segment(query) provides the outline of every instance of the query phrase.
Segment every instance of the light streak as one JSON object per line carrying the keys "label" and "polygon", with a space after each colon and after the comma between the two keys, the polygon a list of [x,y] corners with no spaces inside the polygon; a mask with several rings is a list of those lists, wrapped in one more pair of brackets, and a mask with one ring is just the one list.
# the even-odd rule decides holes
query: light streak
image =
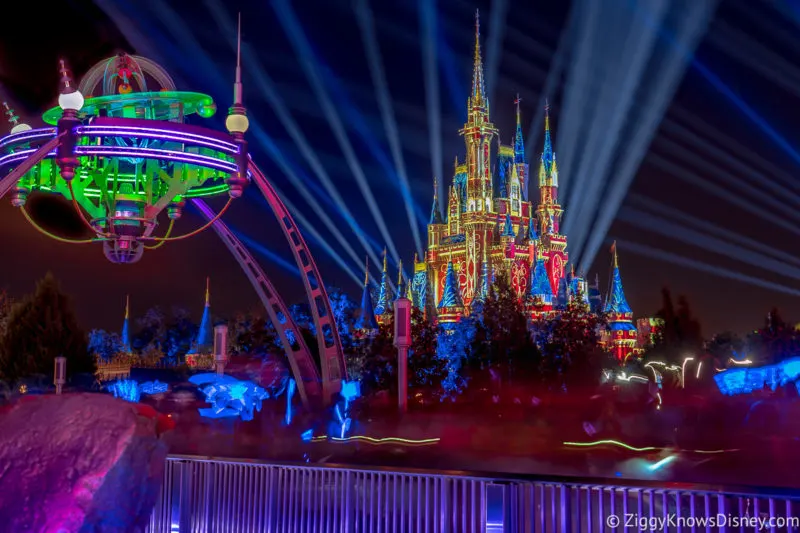
{"label": "light streak", "polygon": [[[380,260],[374,249],[369,245],[350,210],[308,141],[291,115],[275,87],[274,83],[262,66],[258,57],[245,42],[242,47],[242,52],[249,70],[257,86],[259,94],[266,99],[305,160],[309,165],[336,206],[342,216],[351,228],[357,239],[369,256],[373,264],[380,264]],[[211,12],[217,23],[224,32],[231,35],[235,34],[234,24],[219,0],[205,0],[205,4]],[[362,258],[358,258],[359,265]]]}
{"label": "light streak", "polygon": [[699,379],[702,367],[703,362],[701,360],[698,364],[696,374],[696,379]]}
{"label": "light streak", "polygon": [[627,251],[679,265],[725,278],[731,279],[776,291],[785,294],[800,296],[800,290],[790,287],[719,267],[710,265],[694,259],[685,257],[649,246],[618,238],[613,239],[609,238],[608,243],[614,240]]}
{"label": "light streak", "polygon": [[430,148],[431,170],[433,178],[439,177],[439,187],[438,196],[446,199],[446,195],[442,194],[443,172],[443,165],[441,139],[441,108],[440,104],[438,71],[436,67],[437,63],[437,23],[435,0],[419,0],[419,13],[421,29],[420,36],[422,40],[422,55],[424,70],[425,97],[428,120],[428,125]]}
{"label": "light streak", "polygon": [[[621,441],[608,439],[591,442],[576,442],[566,441],[562,443],[564,446],[577,447],[595,447],[608,445],[615,446],[637,452],[645,452],[669,450],[673,450],[675,448],[646,446],[647,447],[635,447]],[[700,450],[691,449],[689,450],[679,450],[686,453],[711,454],[717,454],[735,452],[740,451],[740,449],[728,449]]]}
{"label": "light streak", "polygon": [[397,124],[390,96],[390,92],[383,67],[372,13],[367,0],[357,0],[355,11],[357,20],[359,24],[371,74],[387,138],[399,179],[401,193],[403,194],[406,212],[411,228],[418,255],[423,256],[423,251],[419,228],[414,212],[414,203],[410,193],[409,182],[405,167]]}
{"label": "light streak", "polygon": [[[610,181],[607,186],[608,192],[602,200],[603,207],[593,225],[591,234],[585,243],[578,243],[577,250],[581,268],[588,270],[598,252],[624,198],[630,183],[637,171],[667,107],[682,78],[687,66],[691,62],[695,48],[705,31],[709,20],[716,6],[716,1],[690,3],[680,11],[679,27],[673,35],[666,35],[671,45],[679,48],[679,53],[668,54],[662,61],[658,62],[658,68],[649,81],[657,89],[646,94],[641,104],[642,116],[636,125],[627,130],[629,142],[623,145],[625,150],[610,175]],[[659,34],[663,35],[667,33],[663,28],[659,28]]]}
{"label": "light streak", "polygon": [[685,389],[685,370],[687,362],[695,360],[694,359],[694,357],[686,357],[683,362],[681,366],[681,387]]}
{"label": "light streak", "polygon": [[[398,437],[388,437],[380,438],[358,435],[343,438],[337,437],[331,437],[330,440],[341,443],[352,442],[364,442],[375,445],[392,444],[427,445],[432,445],[440,442],[441,438],[414,439],[410,439]],[[329,440],[328,435],[320,435],[312,438],[310,442],[320,442]]]}
{"label": "light streak", "polygon": [[677,459],[677,455],[671,455],[662,459],[655,463],[648,466],[649,471],[655,471],[659,469]]}

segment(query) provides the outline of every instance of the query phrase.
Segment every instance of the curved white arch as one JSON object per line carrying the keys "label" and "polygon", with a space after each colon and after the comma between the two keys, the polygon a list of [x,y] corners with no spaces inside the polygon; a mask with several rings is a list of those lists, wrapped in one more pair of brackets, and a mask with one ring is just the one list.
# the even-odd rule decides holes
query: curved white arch
{"label": "curved white arch", "polygon": [[[213,223],[214,229],[244,271],[265,308],[278,334],[285,351],[297,385],[297,391],[305,406],[323,404],[322,391],[315,361],[286,305],[265,273],[249,251],[220,218]],[[215,216],[214,212],[202,199],[193,199],[192,202],[207,220],[212,220]],[[294,338],[294,344],[289,340]]]}

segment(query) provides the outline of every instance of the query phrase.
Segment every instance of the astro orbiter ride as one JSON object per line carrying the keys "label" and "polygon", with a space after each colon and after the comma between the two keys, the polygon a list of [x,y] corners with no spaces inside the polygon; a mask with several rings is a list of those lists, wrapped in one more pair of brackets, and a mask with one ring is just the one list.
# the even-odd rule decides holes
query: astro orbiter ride
{"label": "astro orbiter ride", "polygon": [[[244,135],[250,125],[242,101],[241,67],[237,57],[234,103],[226,119],[227,134],[184,122],[190,114],[208,119],[217,109],[212,97],[201,93],[177,91],[171,78],[158,64],[141,57],[122,54],[96,64],[76,87],[64,61],[60,62],[61,84],[57,107],[44,113],[43,121],[53,127],[32,129],[5,106],[12,129],[0,142],[0,197],[11,191],[12,202],[38,230],[58,240],[77,243],[101,242],[105,256],[114,263],[132,263],[140,260],[145,250],[176,240],[187,238],[213,226],[244,270],[261,299],[285,349],[304,404],[327,405],[347,375],[336,325],[324,285],[310,252],[293,219],[271,184],[249,157]],[[320,351],[321,385],[317,366],[287,307],[262,269],[220,218],[235,199],[241,196],[248,182],[253,180],[267,200],[288,241],[302,277],[314,319]],[[71,241],[51,234],[36,225],[25,209],[26,200],[31,193],[59,194],[71,201],[83,222],[94,233],[94,239]],[[173,222],[180,217],[186,201],[191,200],[208,222],[188,234],[172,235]],[[227,194],[228,202],[216,215],[202,198]],[[159,217],[168,219],[166,231],[158,232]]]}

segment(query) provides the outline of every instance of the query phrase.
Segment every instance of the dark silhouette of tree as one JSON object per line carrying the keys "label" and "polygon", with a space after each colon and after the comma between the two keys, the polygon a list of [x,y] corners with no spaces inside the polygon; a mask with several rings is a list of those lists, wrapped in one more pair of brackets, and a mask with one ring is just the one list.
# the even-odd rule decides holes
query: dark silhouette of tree
{"label": "dark silhouette of tree", "polygon": [[277,338],[274,329],[263,317],[253,314],[239,314],[229,324],[229,347],[232,354],[265,355],[277,351],[278,347],[276,343]]}
{"label": "dark silhouette of tree", "polygon": [[408,372],[410,388],[428,388],[432,390],[439,388],[445,373],[445,362],[437,356],[437,341],[438,331],[435,325],[415,306],[412,310],[411,319],[412,344],[409,350],[408,363],[409,367]]}
{"label": "dark silhouette of tree", "polygon": [[702,355],[703,341],[700,323],[693,315],[687,299],[679,296],[677,310],[673,303],[671,293],[668,288],[663,288],[662,293],[662,307],[656,315],[664,321],[662,331],[657,335],[654,343],[647,350],[643,356],[647,361],[655,360],[673,364],[681,365],[684,359],[689,356],[697,358]]}
{"label": "dark silhouette of tree", "polygon": [[0,374],[4,379],[13,381],[36,374],[52,376],[55,358],[59,356],[67,357],[67,374],[94,373],[96,368],[93,356],[89,353],[86,335],[79,326],[70,300],[60,289],[58,283],[52,274],[48,273],[43,279],[38,282],[34,293],[27,296],[14,305],[9,316],[7,327],[0,350]]}
{"label": "dark silhouette of tree", "polygon": [[705,347],[707,355],[707,359],[709,363],[714,365],[714,368],[722,369],[730,366],[730,359],[740,359],[744,354],[745,342],[736,334],[730,331],[725,331],[715,335],[707,342]]}
{"label": "dark silhouette of tree", "polygon": [[159,306],[154,306],[147,310],[144,315],[136,319],[138,330],[132,339],[132,348],[143,353],[151,346],[158,349],[159,351],[163,351],[163,345],[166,333],[166,318],[164,313]]}
{"label": "dark silhouette of tree", "polygon": [[362,370],[362,385],[365,393],[373,393],[382,390],[388,390],[396,392],[396,377],[397,351],[393,344],[394,323],[392,317],[388,322],[380,326],[376,335],[363,342],[360,354]]}
{"label": "dark silhouette of tree", "polygon": [[552,318],[540,321],[535,326],[535,334],[542,353],[540,367],[541,376],[547,385],[554,389],[565,389],[575,387],[589,387],[594,388],[600,383],[601,373],[604,368],[611,368],[617,365],[611,354],[599,346],[600,333],[607,323],[604,316],[591,313],[583,304],[570,302],[566,309]]}
{"label": "dark silhouette of tree", "polygon": [[503,380],[525,382],[531,378],[539,362],[539,353],[531,337],[524,308],[505,273],[500,273],[493,284],[480,313],[476,318],[472,353],[468,360],[471,371],[487,371],[492,368],[498,371]]}
{"label": "dark silhouette of tree", "polygon": [[2,290],[0,293],[0,341],[5,334],[12,307],[14,302],[12,298],[8,295],[6,291]]}
{"label": "dark silhouette of tree", "polygon": [[800,336],[793,326],[784,320],[777,309],[773,308],[767,315],[763,326],[747,337],[747,354],[750,359],[755,359],[760,364],[773,364],[779,362],[788,357],[796,356],[800,348]]}

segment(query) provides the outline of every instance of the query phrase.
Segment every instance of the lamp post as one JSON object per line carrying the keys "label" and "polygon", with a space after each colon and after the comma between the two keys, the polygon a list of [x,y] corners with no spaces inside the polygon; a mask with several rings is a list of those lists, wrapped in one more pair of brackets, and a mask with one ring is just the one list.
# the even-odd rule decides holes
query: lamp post
{"label": "lamp post", "polygon": [[215,326],[214,331],[214,335],[213,352],[216,365],[216,371],[219,375],[223,374],[228,360],[227,344],[228,338],[228,326],[223,324]]}
{"label": "lamp post", "polygon": [[56,394],[60,395],[62,392],[62,388],[66,381],[66,358],[63,356],[59,356],[55,358],[54,379],[54,383],[56,387]]}
{"label": "lamp post", "polygon": [[412,302],[408,298],[400,297],[395,300],[394,305],[394,317],[395,321],[394,340],[394,344],[398,350],[398,390],[399,410],[403,413],[407,411],[408,388],[408,349],[411,344],[411,310]]}

